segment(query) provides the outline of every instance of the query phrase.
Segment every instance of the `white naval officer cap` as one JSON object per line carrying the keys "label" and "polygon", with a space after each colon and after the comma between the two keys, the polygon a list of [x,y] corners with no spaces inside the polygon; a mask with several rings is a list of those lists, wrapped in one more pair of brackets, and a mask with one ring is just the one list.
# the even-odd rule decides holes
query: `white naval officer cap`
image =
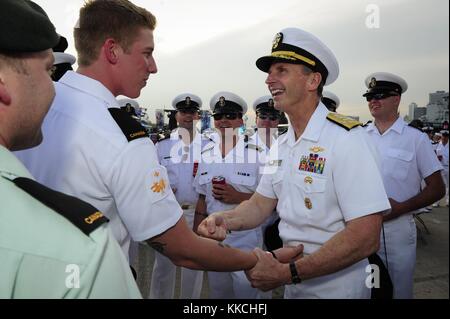
{"label": "white naval officer cap", "polygon": [[61,52],[53,52],[54,60],[54,61],[53,65],[56,65],[66,63],[73,65],[76,61],[76,60],[75,56],[72,55],[67,53]]}
{"label": "white naval officer cap", "polygon": [[231,92],[222,91],[217,93],[211,98],[210,103],[210,108],[213,114],[234,113],[240,113],[245,114],[247,111],[247,105],[245,101],[239,96]]}
{"label": "white naval officer cap", "polygon": [[322,102],[328,107],[330,106],[335,108],[337,109],[340,104],[340,100],[337,95],[329,91],[323,91],[322,98]]}
{"label": "white naval officer cap", "polygon": [[397,75],[391,73],[385,72],[376,72],[367,76],[365,80],[365,84],[368,89],[367,92],[363,95],[364,97],[370,94],[385,93],[394,92],[400,95],[406,91],[408,87],[407,83],[404,79]]}
{"label": "white naval officer cap", "polygon": [[272,50],[271,55],[259,58],[256,62],[257,67],[264,72],[268,72],[271,65],[276,62],[279,62],[305,65],[315,72],[319,72],[322,76],[322,80],[325,86],[334,82],[337,78],[339,74],[339,65],[333,53],[326,45],[313,35],[301,29],[291,27],[282,30],[276,34],[272,44]]}
{"label": "white naval officer cap", "polygon": [[270,95],[266,95],[258,98],[254,101],[253,105],[253,109],[255,113],[264,112],[275,113],[279,114],[281,112],[280,111],[274,108],[274,101],[272,96]]}
{"label": "white naval officer cap", "polygon": [[119,104],[119,106],[124,107],[128,104],[134,108],[137,109],[139,108],[139,103],[136,101],[132,99],[126,98],[122,98],[117,100]]}
{"label": "white naval officer cap", "polygon": [[449,134],[449,131],[447,130],[441,130],[440,132],[442,136],[447,136],[448,138]]}
{"label": "white naval officer cap", "polygon": [[175,97],[172,102],[172,107],[177,110],[190,109],[195,109],[199,110],[200,109],[202,105],[202,101],[200,97],[194,94],[190,93],[182,93]]}

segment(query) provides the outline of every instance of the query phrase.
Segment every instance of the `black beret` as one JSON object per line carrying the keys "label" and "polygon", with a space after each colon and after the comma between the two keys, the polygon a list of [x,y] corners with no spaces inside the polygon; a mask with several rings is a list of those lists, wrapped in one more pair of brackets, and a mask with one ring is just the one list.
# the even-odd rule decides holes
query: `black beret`
{"label": "black beret", "polygon": [[53,51],[56,52],[64,52],[68,47],[68,43],[67,39],[63,36],[60,36],[60,38],[56,46],[53,47]]}
{"label": "black beret", "polygon": [[0,0],[0,50],[11,52],[36,52],[46,50],[54,47],[59,41],[59,35],[56,33],[55,28],[42,8],[34,2],[27,0]]}

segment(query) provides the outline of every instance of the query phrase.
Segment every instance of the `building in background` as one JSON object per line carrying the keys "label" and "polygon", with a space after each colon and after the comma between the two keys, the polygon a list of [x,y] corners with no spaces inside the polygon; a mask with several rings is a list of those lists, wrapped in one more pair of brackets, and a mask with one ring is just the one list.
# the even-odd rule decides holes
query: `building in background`
{"label": "building in background", "polygon": [[416,120],[421,120],[422,122],[439,129],[443,126],[443,123],[448,123],[449,119],[449,92],[441,91],[437,91],[429,94],[429,100],[428,104],[424,107],[420,107],[414,102],[409,105],[407,117],[409,121]]}
{"label": "building in background", "polygon": [[426,108],[427,108],[426,119],[427,117],[428,122],[433,123],[441,123],[449,120],[449,92],[441,91],[437,91],[437,92],[429,94],[429,102]]}

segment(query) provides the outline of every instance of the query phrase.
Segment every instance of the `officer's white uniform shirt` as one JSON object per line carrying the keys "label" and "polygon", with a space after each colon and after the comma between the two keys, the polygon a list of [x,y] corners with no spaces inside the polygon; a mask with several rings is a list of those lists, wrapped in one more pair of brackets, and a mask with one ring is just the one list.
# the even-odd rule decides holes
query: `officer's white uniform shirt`
{"label": "officer's white uniform shirt", "polygon": [[[366,128],[369,138],[373,143],[378,151],[381,163],[381,172],[388,197],[400,202],[410,199],[420,192],[422,180],[442,168],[434,151],[427,135],[414,128],[408,126],[403,119],[399,118],[382,136],[373,122]],[[394,298],[413,298],[413,278],[416,259],[416,226],[411,212],[384,223],[380,247],[378,254],[388,267],[394,289]]]}
{"label": "officer's white uniform shirt", "polygon": [[120,107],[111,92],[98,81],[74,72],[69,71],[55,84],[56,96],[51,108],[43,124],[44,141],[41,145],[30,150],[18,152],[18,157],[32,173],[36,180],[49,187],[77,197],[96,207],[110,219],[109,226],[127,257],[130,239],[130,234],[134,241],[143,241],[162,233],[175,224],[181,216],[182,212],[170,188],[165,168],[158,164],[156,149],[149,138],[141,138],[128,142],[125,136],[110,114],[107,108]]}
{"label": "officer's white uniform shirt", "polygon": [[408,126],[402,118],[398,118],[396,122],[382,135],[379,132],[374,123],[370,123],[366,129],[371,141],[376,146],[381,162],[381,172],[384,184],[388,197],[400,202],[402,202],[416,195],[420,192],[420,185],[422,180],[442,168],[432,148],[427,135],[414,128]]}
{"label": "officer's white uniform shirt", "polygon": [[[284,245],[304,244],[304,254],[312,254],[337,233],[345,229],[345,223],[359,217],[390,209],[390,205],[384,189],[379,171],[363,129],[359,127],[347,131],[336,124],[326,119],[329,110],[320,102],[301,137],[296,142],[294,130],[290,125],[287,133],[278,138],[276,143],[271,147],[266,171],[256,191],[265,197],[278,199],[277,210],[281,218],[279,229]],[[332,274],[304,281],[299,285],[290,285],[285,287],[285,298],[370,298],[370,289],[367,289],[364,282],[367,276],[365,269],[369,262],[365,259],[345,269]],[[315,173],[306,171],[300,164],[303,156],[309,157],[312,154],[318,154],[317,158],[325,162],[323,169],[319,167]]]}

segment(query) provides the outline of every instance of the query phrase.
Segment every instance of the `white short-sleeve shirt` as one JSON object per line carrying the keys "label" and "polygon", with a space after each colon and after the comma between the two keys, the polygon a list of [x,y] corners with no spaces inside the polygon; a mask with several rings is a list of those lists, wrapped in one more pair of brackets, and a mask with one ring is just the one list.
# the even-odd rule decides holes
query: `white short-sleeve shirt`
{"label": "white short-sleeve shirt", "polygon": [[402,118],[398,118],[394,124],[385,132],[381,135],[376,127],[373,123],[369,124],[366,129],[370,139],[378,151],[380,157],[381,167],[381,172],[384,184],[388,197],[400,202],[410,199],[419,193],[421,189],[421,181],[435,172],[441,170],[442,168],[433,149],[428,137],[426,134],[412,127],[408,126]]}
{"label": "white short-sleeve shirt", "polygon": [[198,198],[198,193],[194,190],[193,182],[198,170],[198,167],[201,160],[201,153],[202,149],[207,143],[211,142],[211,139],[204,137],[198,131],[190,145],[186,145],[180,137],[179,128],[171,133],[170,138],[159,141],[156,145],[159,161],[167,170],[169,180],[171,188],[176,190],[175,195],[179,203],[184,207],[188,206],[194,209]]}
{"label": "white short-sleeve shirt", "polygon": [[[207,207],[207,213],[211,214],[218,211],[223,211],[233,209],[238,204],[228,204],[218,200],[212,196],[212,179],[216,176],[221,176],[225,178],[226,183],[234,187],[237,191],[245,193],[254,193],[260,180],[264,158],[260,157],[264,155],[264,151],[258,148],[254,144],[245,142],[245,137],[241,135],[235,147],[222,159],[220,143],[211,142],[205,146],[202,155],[202,160],[199,166],[198,173],[194,180],[194,187],[199,194],[205,195],[205,199]],[[237,248],[248,250],[262,246],[262,236],[261,227],[257,227],[249,230],[232,232],[224,242]]]}
{"label": "white short-sleeve shirt", "polygon": [[390,205],[384,189],[382,179],[363,129],[358,127],[348,131],[327,119],[328,109],[320,102],[301,137],[297,141],[291,125],[287,133],[279,137],[276,143],[271,147],[265,173],[256,191],[265,197],[278,199],[277,210],[281,218],[279,226],[280,236],[284,243],[289,244],[304,243],[304,253],[311,254],[317,250],[334,235],[345,228],[345,223],[355,218],[390,209]]}
{"label": "white short-sleeve shirt", "polygon": [[175,224],[181,216],[182,212],[170,188],[165,167],[159,165],[155,147],[149,138],[139,138],[129,142],[107,109],[120,106],[110,91],[99,82],[88,77],[69,71],[55,84],[56,96],[42,127],[44,138],[43,143],[36,148],[15,153],[38,181],[51,188],[77,197],[93,205],[105,214],[110,220],[109,226],[127,257],[130,237],[135,241],[142,241],[160,234]]}

